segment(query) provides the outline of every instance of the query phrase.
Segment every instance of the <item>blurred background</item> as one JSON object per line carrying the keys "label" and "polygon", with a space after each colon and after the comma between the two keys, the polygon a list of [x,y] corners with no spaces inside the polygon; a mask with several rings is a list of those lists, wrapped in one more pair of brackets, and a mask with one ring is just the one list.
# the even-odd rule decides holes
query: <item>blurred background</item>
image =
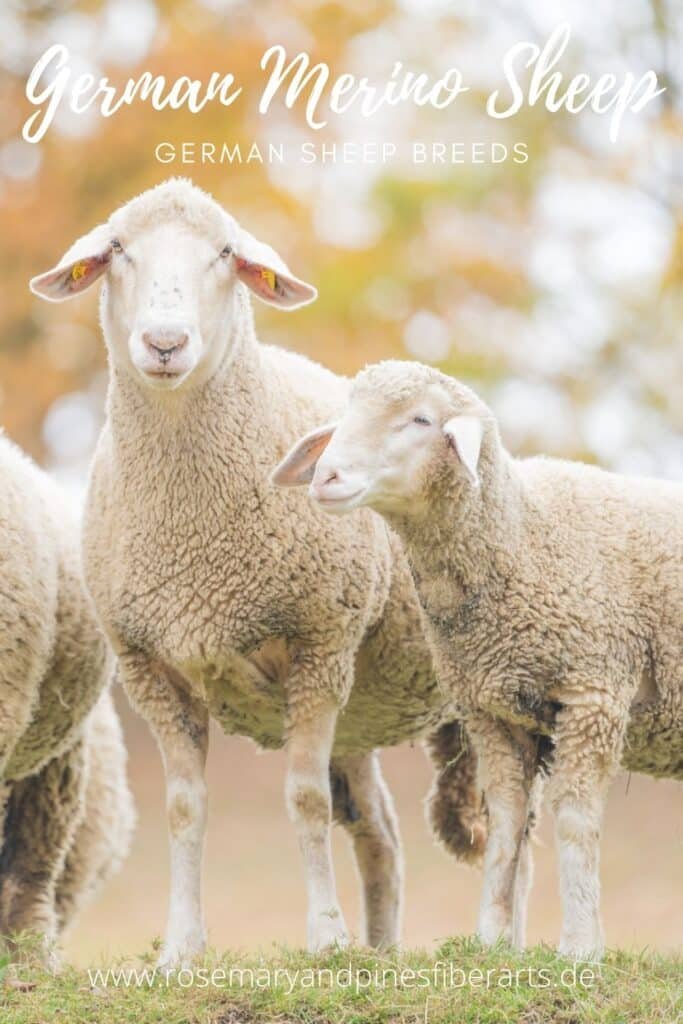
{"label": "blurred background", "polygon": [[[0,420],[7,433],[79,495],[102,418],[107,366],[97,326],[95,293],[57,307],[40,303],[28,294],[28,278],[53,265],[71,242],[132,195],[172,174],[185,174],[215,195],[254,233],[279,249],[295,272],[318,286],[319,302],[289,318],[261,306],[257,314],[261,338],[305,352],[340,372],[353,373],[367,362],[388,356],[421,359],[467,380],[493,405],[510,449],[580,458],[628,473],[683,477],[683,8],[678,0],[419,0],[37,0],[5,0],[0,7]],[[210,823],[205,878],[210,937],[217,946],[248,947],[304,940],[304,897],[296,844],[284,813],[282,755],[259,755],[247,741],[216,735],[210,759]],[[604,910],[609,944],[671,948],[683,942],[683,800],[673,784],[622,776],[613,788],[603,843]],[[163,789],[158,756],[144,724],[132,716],[119,694],[130,747],[132,780],[141,814],[135,846],[124,872],[74,929],[68,953],[80,962],[117,952],[141,950],[163,930],[167,874]],[[383,83],[396,62],[437,77],[457,65],[471,89],[444,112],[402,104],[365,121],[350,111],[316,134],[307,129],[300,104],[290,111],[278,100],[265,118],[258,113],[261,53],[274,42],[330,64],[333,75],[349,72]],[[638,116],[626,115],[616,144],[609,142],[606,118],[526,108],[510,120],[494,121],[485,116],[485,97],[502,84],[501,57],[515,41],[544,40],[562,19],[571,22],[572,42],[559,67],[565,75],[656,71],[667,92]],[[143,72],[207,80],[212,71],[232,72],[245,91],[232,108],[210,103],[198,116],[136,104],[107,119],[61,111],[40,145],[23,143],[20,128],[31,111],[24,94],[26,78],[37,57],[55,41],[70,47],[73,69],[108,75],[116,85]],[[407,863],[406,944],[426,944],[453,931],[473,931],[480,879],[433,847],[421,811],[430,775],[419,747],[388,752],[385,763],[401,816]],[[527,144],[527,163],[339,163],[159,164],[153,152],[160,141],[256,145],[371,141]],[[552,832],[543,825],[531,917],[531,939],[555,940],[560,926]],[[356,883],[343,835],[335,838],[342,901],[353,926],[358,922]]]}

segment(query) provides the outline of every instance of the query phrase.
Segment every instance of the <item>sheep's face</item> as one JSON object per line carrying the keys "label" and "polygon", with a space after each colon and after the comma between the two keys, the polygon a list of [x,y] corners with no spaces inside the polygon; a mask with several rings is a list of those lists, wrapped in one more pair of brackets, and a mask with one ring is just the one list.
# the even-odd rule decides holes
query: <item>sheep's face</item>
{"label": "sheep's face", "polygon": [[178,389],[194,375],[198,379],[209,376],[223,355],[230,332],[224,329],[230,321],[234,292],[232,267],[211,238],[190,228],[180,220],[153,224],[138,232],[126,230],[125,218],[119,228],[113,217],[112,229],[114,242],[102,304],[102,319],[115,362],[131,370],[153,388]]}
{"label": "sheep's face", "polygon": [[403,363],[385,363],[363,372],[355,383],[347,409],[339,422],[319,429],[300,441],[274,472],[274,482],[285,487],[309,482],[309,495],[327,512],[344,513],[365,504],[385,514],[418,513],[425,508],[435,483],[446,476],[468,486],[478,486],[477,466],[483,433],[483,421],[472,405],[470,392],[463,389],[463,401],[454,400],[455,383],[427,367]]}
{"label": "sheep's face", "polygon": [[234,336],[234,323],[244,323],[238,308],[244,305],[243,283],[265,302],[290,309],[313,300],[316,290],[294,277],[273,249],[256,240],[207,195],[185,181],[171,181],[138,197],[114,213],[107,224],[100,225],[73,246],[55,269],[31,281],[31,288],[41,296],[56,302],[76,295],[104,276],[101,306],[102,321],[113,364],[154,389],[173,390],[208,379],[226,356]]}

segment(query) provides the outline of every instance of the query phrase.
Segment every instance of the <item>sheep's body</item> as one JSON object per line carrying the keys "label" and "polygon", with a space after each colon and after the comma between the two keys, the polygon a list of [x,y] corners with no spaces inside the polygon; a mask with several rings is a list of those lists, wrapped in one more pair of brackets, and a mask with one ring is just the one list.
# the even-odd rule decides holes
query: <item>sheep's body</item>
{"label": "sheep's body", "polygon": [[[408,567],[397,540],[375,514],[363,511],[354,520],[335,525],[298,495],[276,491],[268,481],[275,456],[281,455],[296,436],[319,417],[335,417],[344,405],[347,383],[302,356],[257,344],[246,320],[244,346],[226,373],[213,379],[181,417],[164,417],[155,406],[140,401],[129,381],[115,379],[110,397],[109,418],[93,466],[85,527],[87,580],[103,623],[120,653],[138,651],[178,672],[227,733],[246,735],[265,748],[281,748],[285,739],[286,684],[303,635],[315,632],[330,651],[357,651],[357,685],[348,693],[341,679],[336,697],[346,705],[338,720],[334,746],[335,755],[361,753],[423,734],[440,721],[447,706],[437,687]],[[161,713],[129,682],[131,698],[152,719]],[[191,537],[191,542],[179,547],[170,538]],[[325,695],[330,681],[321,677],[318,687]]]}
{"label": "sheep's body", "polygon": [[[442,669],[470,705],[499,712],[522,722],[545,702],[570,706],[604,706],[604,732],[592,716],[585,722],[585,743],[591,754],[602,746],[607,756],[620,744],[622,722],[629,721],[621,758],[625,768],[657,776],[683,778],[683,489],[675,483],[622,477],[596,468],[548,458],[514,460],[504,457],[505,485],[489,513],[496,521],[495,529],[482,526],[482,506],[472,507],[471,531],[463,531],[458,512],[438,528],[421,527],[410,547],[419,592],[440,653]],[[474,531],[478,533],[476,568],[471,556]],[[486,516],[487,484],[484,480],[481,501]],[[472,562],[471,573],[461,575],[460,566]]]}
{"label": "sheep's body", "polygon": [[[0,777],[3,789],[2,844],[0,848],[0,933],[39,930],[51,942],[94,886],[95,876],[105,878],[127,847],[133,810],[125,776],[125,757],[117,719],[107,693],[113,662],[81,580],[76,519],[55,484],[4,438],[0,438],[0,522],[3,589],[0,598]],[[97,745],[107,745],[112,755],[105,765],[100,762]],[[110,799],[106,815],[97,807],[99,798],[93,789]]]}
{"label": "sheep's body", "polygon": [[[341,510],[363,504],[381,510],[405,542],[440,678],[467,713],[467,725],[477,752],[490,822],[479,933],[488,941],[503,935],[521,941],[530,868],[524,835],[539,792],[535,782],[540,768],[553,765],[547,788],[556,816],[565,914],[560,949],[583,955],[601,949],[597,842],[606,788],[618,765],[657,776],[683,778],[683,486],[663,481],[621,477],[593,467],[548,458],[514,459],[503,449],[491,411],[469,389],[430,367],[391,362],[367,369],[355,381],[348,409],[318,460],[310,491]],[[300,444],[277,472],[294,477],[306,460]]]}
{"label": "sheep's body", "polygon": [[[204,772],[210,714],[229,732],[249,736],[263,747],[287,746],[286,800],[303,853],[309,898],[308,943],[312,950],[347,938],[336,898],[329,843],[330,813],[349,827],[365,888],[367,937],[376,945],[396,942],[400,918],[401,856],[391,800],[380,775],[374,748],[417,737],[451,713],[436,684],[431,656],[422,631],[418,601],[401,546],[379,517],[367,512],[338,527],[298,497],[276,491],[269,479],[274,460],[303,429],[343,408],[348,384],[304,358],[257,343],[245,281],[254,291],[282,304],[313,290],[294,279],[277,255],[248,236],[214,201],[186,182],[172,181],[135,199],[75,246],[58,267],[33,283],[46,297],[68,297],[111,265],[100,308],[111,366],[107,421],[95,456],[87,502],[84,539],[86,577],[101,621],[119,657],[120,672],[132,703],[149,722],[159,742],[166,769],[171,855],[171,900],[162,963],[183,961],[205,946],[198,884],[206,811]],[[481,853],[485,831],[464,825],[476,820],[473,759],[464,749],[456,772],[449,775],[451,846],[472,861]],[[156,382],[174,369],[174,386],[165,389]]]}
{"label": "sheep's body", "polygon": [[[369,802],[349,755],[362,759],[375,749],[418,737],[440,722],[448,706],[437,686],[408,566],[397,540],[372,512],[338,527],[296,495],[276,491],[269,482],[274,452],[281,455],[297,433],[320,417],[336,416],[343,403],[345,384],[310,362],[286,352],[258,347],[246,320],[244,346],[227,372],[213,379],[179,419],[160,417],[160,411],[142,401],[127,379],[113,379],[108,420],[93,466],[85,530],[86,574],[101,620],[121,659],[127,693],[158,736],[167,728],[168,697],[158,678],[165,676],[208,710],[225,732],[248,736],[263,748],[280,748],[285,742],[287,714],[304,718],[329,696],[341,705],[333,748],[332,777],[343,784],[333,790],[333,815],[355,835],[369,820],[367,805],[362,825],[337,796],[351,785],[354,808]],[[366,905],[368,938],[381,945],[395,940],[400,909],[400,855],[390,796],[383,791],[384,812],[372,826],[372,840],[394,864],[383,867],[379,909]],[[477,860],[486,838],[482,826],[474,835],[460,820],[477,821],[472,755],[463,750],[447,800],[451,811],[442,840],[465,859]],[[326,675],[324,659],[313,690],[287,706],[287,687],[295,664],[309,644],[332,660],[355,658],[355,683],[348,693],[349,674]],[[366,880],[369,900],[374,886]]]}

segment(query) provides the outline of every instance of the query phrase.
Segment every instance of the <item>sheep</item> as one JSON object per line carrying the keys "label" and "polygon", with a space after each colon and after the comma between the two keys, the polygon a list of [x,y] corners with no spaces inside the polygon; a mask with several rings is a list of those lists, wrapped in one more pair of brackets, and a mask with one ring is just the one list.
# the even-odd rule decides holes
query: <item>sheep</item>
{"label": "sheep", "polygon": [[489,943],[502,936],[521,942],[531,866],[524,834],[545,774],[556,823],[563,909],[560,952],[579,956],[601,952],[603,944],[599,910],[599,833],[607,786],[619,766],[658,777],[683,778],[683,487],[676,483],[619,476],[588,465],[548,458],[513,459],[503,447],[493,413],[469,388],[431,367],[390,360],[368,368],[357,377],[340,424],[315,430],[292,449],[273,476],[281,486],[310,482],[310,495],[331,514],[367,507],[380,512],[404,541],[440,677],[466,712],[466,725],[479,758],[490,821],[478,934]]}
{"label": "sheep", "polygon": [[0,933],[9,939],[19,931],[41,934],[47,963],[57,964],[56,942],[86,901],[118,867],[126,853],[133,825],[132,801],[126,778],[126,754],[108,688],[112,677],[113,657],[100,631],[81,576],[78,521],[55,483],[4,437],[0,435],[0,534],[3,539],[3,585],[0,597]]}
{"label": "sheep", "polygon": [[[208,195],[187,180],[172,179],[134,198],[74,245],[55,268],[31,281],[35,293],[53,301],[70,298],[103,277],[100,312],[110,365],[107,417],[94,459],[86,505],[83,548],[86,579],[104,629],[118,656],[121,676],[132,704],[151,725],[165,766],[171,873],[168,920],[159,963],[165,967],[189,961],[206,947],[199,881],[206,816],[205,762],[211,716],[226,733],[247,736],[264,749],[286,747],[285,800],[301,848],[308,899],[307,946],[313,952],[349,938],[336,893],[330,846],[331,817],[345,825],[352,840],[364,891],[365,939],[376,947],[396,944],[400,930],[402,858],[395,814],[375,750],[423,735],[451,720],[456,714],[438,688],[410,573],[400,542],[379,517],[368,511],[338,526],[300,497],[271,487],[271,465],[310,424],[336,416],[345,403],[349,382],[301,356],[257,341],[249,292],[276,307],[290,310],[313,300],[315,289],[293,275],[276,252],[250,235]],[[450,845],[464,860],[477,861],[486,839],[474,785],[473,757],[459,732],[458,770],[448,774]]]}

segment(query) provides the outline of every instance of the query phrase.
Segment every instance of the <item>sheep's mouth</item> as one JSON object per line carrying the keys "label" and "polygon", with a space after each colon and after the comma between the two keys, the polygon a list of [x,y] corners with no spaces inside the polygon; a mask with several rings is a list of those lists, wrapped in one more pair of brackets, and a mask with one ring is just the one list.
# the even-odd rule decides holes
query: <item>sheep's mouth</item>
{"label": "sheep's mouth", "polygon": [[142,372],[143,378],[148,381],[150,385],[162,388],[171,388],[180,384],[188,375],[188,371],[159,368],[145,368]]}
{"label": "sheep's mouth", "polygon": [[328,497],[320,496],[316,496],[316,500],[325,510],[345,511],[358,506],[367,488],[361,488],[349,494]]}

